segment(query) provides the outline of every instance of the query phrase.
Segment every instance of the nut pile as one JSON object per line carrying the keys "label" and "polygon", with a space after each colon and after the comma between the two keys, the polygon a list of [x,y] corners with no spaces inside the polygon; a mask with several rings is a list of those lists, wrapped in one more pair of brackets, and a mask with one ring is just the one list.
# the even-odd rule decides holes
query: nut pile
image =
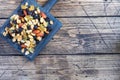
{"label": "nut pile", "polygon": [[22,53],[26,53],[24,54],[27,55],[31,53],[34,53],[35,48],[38,43],[39,42],[46,36],[44,35],[50,34],[48,33],[52,30],[51,29],[49,26],[53,25],[53,21],[48,18],[44,12],[40,11],[40,8],[38,7],[33,6],[35,5],[28,5],[28,3],[23,4],[25,5],[21,5],[21,9],[18,10],[17,14],[13,14],[15,15],[11,16],[10,21],[8,26],[6,26],[5,31],[4,30],[3,35],[7,37],[13,41],[11,42],[13,42],[17,43],[20,47]]}

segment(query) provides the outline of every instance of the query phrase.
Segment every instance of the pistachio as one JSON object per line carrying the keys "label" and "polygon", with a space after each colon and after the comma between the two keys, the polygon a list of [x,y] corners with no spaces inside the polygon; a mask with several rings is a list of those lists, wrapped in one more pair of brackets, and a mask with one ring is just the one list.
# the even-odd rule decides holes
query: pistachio
{"label": "pistachio", "polygon": [[42,31],[46,31],[47,29],[45,27],[41,26],[37,28]]}
{"label": "pistachio", "polygon": [[34,49],[32,48],[28,48],[28,51],[32,53],[34,52]]}

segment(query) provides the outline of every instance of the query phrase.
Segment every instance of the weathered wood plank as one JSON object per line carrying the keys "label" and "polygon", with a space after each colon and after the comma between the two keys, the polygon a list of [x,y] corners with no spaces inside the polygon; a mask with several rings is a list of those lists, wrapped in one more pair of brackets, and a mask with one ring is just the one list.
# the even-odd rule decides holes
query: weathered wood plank
{"label": "weathered wood plank", "polygon": [[[90,1],[92,0],[83,1],[85,0],[79,0],[73,1],[75,0],[69,0],[65,1],[63,0],[59,0],[59,1],[53,8],[51,12],[54,16],[60,17],[64,17],[69,16],[67,17],[74,16],[89,16],[87,15],[92,16],[116,16],[120,15],[119,11],[120,9],[120,4],[119,0],[111,0],[113,1],[109,0],[107,1],[101,0],[93,1],[95,0]],[[21,0],[9,0],[9,2],[6,0],[2,1],[4,0],[0,0],[0,18],[4,18],[8,17],[19,4],[20,4]],[[48,0],[38,0],[38,3],[43,4]],[[7,14],[4,14],[5,13]]]}
{"label": "weathered wood plank", "polygon": [[55,56],[51,56],[47,55],[45,56],[39,56],[32,62],[26,61],[26,59],[22,57],[16,56],[0,56],[0,79],[3,80],[10,80],[8,79],[14,80],[18,79],[19,80],[55,80],[81,80],[79,79],[86,80],[118,80],[120,79],[119,74],[120,76],[120,68],[119,70],[120,64],[120,55],[95,55],[83,56],[85,55],[77,56],[59,56],[61,55]]}
{"label": "weathered wood plank", "polygon": [[[118,17],[102,17],[98,17],[94,18],[59,18],[59,20],[61,20],[63,24],[63,26],[59,32],[55,35],[53,39],[47,46],[41,54],[71,54],[88,53],[118,53],[120,52],[119,48],[120,42],[120,36],[119,38],[120,32],[120,27],[119,29],[120,22],[120,18]],[[18,54],[18,52],[17,52],[6,43],[5,41],[1,40],[0,45],[1,45],[0,50],[1,50],[0,54],[6,53],[7,54]],[[0,25],[2,25],[5,21],[7,19],[0,19]]]}

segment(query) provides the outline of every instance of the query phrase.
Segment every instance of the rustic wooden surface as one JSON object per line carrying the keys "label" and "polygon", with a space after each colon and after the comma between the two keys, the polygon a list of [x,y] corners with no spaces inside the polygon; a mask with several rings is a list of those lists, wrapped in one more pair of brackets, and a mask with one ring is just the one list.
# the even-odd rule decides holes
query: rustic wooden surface
{"label": "rustic wooden surface", "polygon": [[[120,53],[119,55],[120,49],[120,1],[118,0],[59,0],[59,1],[54,7],[51,11],[51,13],[63,23],[63,27],[61,29],[54,37],[44,49],[38,57],[32,62],[28,61],[13,48],[7,43],[0,38],[0,80],[120,80]],[[0,26],[3,24],[15,8],[20,4],[21,0],[0,0]],[[38,0],[39,3],[43,5],[47,0]]]}

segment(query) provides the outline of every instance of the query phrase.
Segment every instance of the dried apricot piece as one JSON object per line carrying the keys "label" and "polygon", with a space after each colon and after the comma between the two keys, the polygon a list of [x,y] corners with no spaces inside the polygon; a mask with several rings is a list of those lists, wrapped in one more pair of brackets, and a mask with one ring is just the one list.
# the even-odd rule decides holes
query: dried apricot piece
{"label": "dried apricot piece", "polygon": [[40,33],[40,30],[34,30],[33,33],[36,34]]}
{"label": "dried apricot piece", "polygon": [[47,18],[46,14],[43,12],[40,13],[40,14],[43,18]]}
{"label": "dried apricot piece", "polygon": [[23,45],[22,43],[21,48],[26,48],[27,47],[24,43]]}

